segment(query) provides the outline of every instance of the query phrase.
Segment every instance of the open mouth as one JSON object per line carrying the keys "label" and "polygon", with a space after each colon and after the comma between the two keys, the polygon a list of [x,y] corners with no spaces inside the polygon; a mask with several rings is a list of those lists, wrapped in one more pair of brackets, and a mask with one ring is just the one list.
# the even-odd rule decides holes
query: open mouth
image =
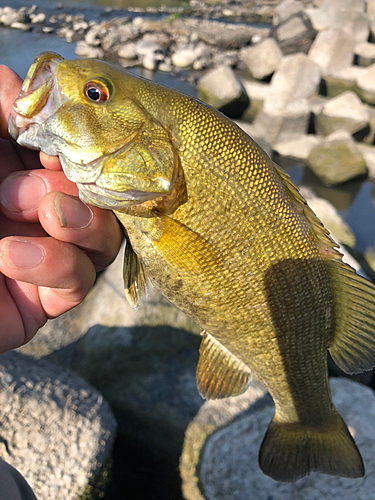
{"label": "open mouth", "polygon": [[9,132],[12,138],[16,140],[29,129],[31,125],[44,123],[49,117],[55,113],[66,100],[64,95],[58,91],[55,73],[56,67],[64,59],[57,54],[50,52],[45,52],[38,56],[30,68],[24,82],[19,96],[13,104],[13,108],[9,118]]}

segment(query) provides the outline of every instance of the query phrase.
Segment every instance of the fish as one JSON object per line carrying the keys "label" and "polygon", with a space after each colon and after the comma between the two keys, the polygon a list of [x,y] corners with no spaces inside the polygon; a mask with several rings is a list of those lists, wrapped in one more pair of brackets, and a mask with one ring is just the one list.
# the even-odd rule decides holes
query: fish
{"label": "fish", "polygon": [[129,303],[137,309],[152,285],[201,326],[202,334],[196,378],[198,389],[203,398],[214,399],[238,396],[248,389],[253,372],[273,397],[275,411],[259,450],[259,464],[262,471],[276,481],[292,482],[314,471],[341,477],[358,478],[364,476],[364,465],[359,451],[345,423],[332,402],[327,373],[327,350],[344,373],[355,373],[371,369],[375,363],[375,287],[343,262],[338,247],[289,178],[244,131],[218,111],[193,98],[102,61],[94,60],[67,60],[55,53],[46,52],[39,55],[31,66],[9,117],[9,133],[20,145],[59,157],[67,178],[76,183],[82,201],[114,212],[123,227],[126,243],[124,255],[124,289]]}

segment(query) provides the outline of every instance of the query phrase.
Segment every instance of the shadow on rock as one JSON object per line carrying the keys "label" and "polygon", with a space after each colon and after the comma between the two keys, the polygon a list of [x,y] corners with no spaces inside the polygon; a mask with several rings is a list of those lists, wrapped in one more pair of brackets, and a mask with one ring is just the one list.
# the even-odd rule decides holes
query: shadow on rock
{"label": "shadow on rock", "polygon": [[48,356],[50,360],[68,367],[78,373],[88,382],[101,392],[111,406],[118,422],[118,437],[114,448],[115,476],[115,490],[109,498],[123,498],[176,499],[181,498],[181,481],[178,469],[186,428],[196,415],[203,402],[196,388],[195,376],[200,338],[186,331],[164,326],[108,327],[96,324],[82,338]]}

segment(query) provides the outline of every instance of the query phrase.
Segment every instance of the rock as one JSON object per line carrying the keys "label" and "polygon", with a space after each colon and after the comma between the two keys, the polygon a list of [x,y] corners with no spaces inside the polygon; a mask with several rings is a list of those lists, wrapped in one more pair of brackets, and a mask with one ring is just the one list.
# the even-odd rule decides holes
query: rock
{"label": "rock", "polygon": [[331,185],[341,183],[367,173],[367,169],[363,158],[352,138],[348,131],[337,131],[326,138],[322,144],[312,149],[307,160],[307,164],[320,179],[324,184]]}
{"label": "rock", "polygon": [[297,52],[302,52],[307,53],[311,46],[316,35],[316,31],[313,27],[309,18],[303,11],[287,19],[273,28],[271,34],[277,41],[282,51],[285,55]]}
{"label": "rock", "polygon": [[319,197],[310,189],[303,186],[300,189],[301,194],[306,200],[310,207],[330,233],[332,237],[337,243],[346,245],[352,248],[355,248],[356,242],[355,234],[348,224],[344,220],[337,209],[327,200]]}
{"label": "rock", "polygon": [[256,118],[263,106],[264,101],[270,93],[270,85],[250,80],[243,80],[243,84],[248,95],[250,100],[250,103],[241,118],[245,121],[252,122]]}
{"label": "rock", "polygon": [[[263,412],[264,408],[271,409],[272,402],[264,387],[255,379],[250,388],[241,396],[219,400],[206,401],[188,427],[185,433],[183,451],[180,462],[180,471],[182,482],[182,491],[184,500],[207,500],[207,491],[201,492],[199,474],[200,462],[205,445],[218,430],[235,424],[237,418],[246,415],[250,422]],[[233,487],[226,499],[233,498],[252,498],[252,487],[240,497],[237,496],[238,485]],[[227,470],[228,465],[225,460],[224,464],[227,481],[236,480],[236,472]],[[253,464],[259,475],[261,474],[256,460]],[[264,434],[268,421],[262,430]],[[220,467],[221,472],[224,467]]]}
{"label": "rock", "polygon": [[165,52],[163,48],[159,45],[151,41],[145,40],[141,40],[136,44],[135,48],[137,56],[140,57],[142,64],[144,68],[152,71],[156,70],[159,63],[164,60]]}
{"label": "rock", "polygon": [[75,49],[75,53],[76,55],[90,58],[101,58],[105,55],[102,49],[98,47],[93,47],[87,44],[87,42],[83,40],[79,41],[78,41]]}
{"label": "rock", "polygon": [[254,78],[261,79],[271,75],[278,67],[283,55],[281,50],[276,41],[272,38],[268,38],[263,41],[253,46],[244,49],[241,53],[241,57],[247,69]]}
{"label": "rock", "polygon": [[42,12],[39,13],[30,15],[30,17],[31,23],[36,24],[42,24],[44,23],[46,19],[46,15]]}
{"label": "rock", "polygon": [[313,61],[318,64],[321,69],[323,75],[329,75],[349,66],[352,64],[355,44],[353,37],[341,29],[327,29],[327,30],[319,33],[313,43],[309,52],[309,58]]}
{"label": "rock", "polygon": [[67,500],[74,500],[82,495],[93,484],[97,482],[100,474],[105,472],[104,468],[108,462],[116,431],[116,422],[108,405],[101,395],[80,378],[69,372],[46,361],[37,361],[15,352],[11,352],[0,356],[0,367],[1,441],[0,445],[2,458],[17,469],[27,480],[39,500],[48,500],[52,498],[63,498]]}
{"label": "rock", "polygon": [[334,1],[327,0],[322,3],[321,9],[306,9],[306,12],[309,16],[315,29],[319,31],[330,29],[341,29],[348,33],[358,43],[367,42],[369,35],[369,22],[364,10],[364,0],[357,1],[336,0]]}
{"label": "rock", "polygon": [[288,140],[292,136],[305,132],[307,132],[310,114],[310,107],[306,99],[294,96],[292,97],[290,93],[285,92],[283,93],[271,93],[264,102],[263,107],[257,116],[254,122],[255,135],[265,140],[273,146],[276,142]]}
{"label": "rock", "polygon": [[[16,22],[12,22],[14,23],[11,23],[10,27],[14,29],[18,29],[22,31],[29,31],[32,29],[30,24],[26,23]],[[50,29],[53,31],[53,28]]]}
{"label": "rock", "polygon": [[196,60],[197,59],[197,55],[193,49],[192,48],[190,49],[184,49],[176,51],[171,57],[172,64],[176,67],[181,68],[187,68],[192,66]]}
{"label": "rock", "polygon": [[302,13],[304,10],[303,4],[301,2],[294,0],[283,0],[280,4],[276,6],[275,13],[273,20],[273,25],[278,25],[289,19],[293,16],[297,14]]}
{"label": "rock", "polygon": [[278,141],[273,144],[273,149],[281,156],[291,158],[297,160],[306,161],[309,155],[311,150],[315,147],[321,144],[322,139],[314,135],[310,134],[309,135],[300,133],[300,134],[291,135],[283,140]]}
{"label": "rock", "polygon": [[[185,440],[184,461],[182,465],[184,499],[189,500],[226,500],[230,498],[242,499],[257,498],[277,500],[283,500],[291,498],[309,500],[336,500],[341,497],[353,500],[368,500],[372,498],[375,485],[374,464],[374,440],[372,431],[375,414],[375,403],[373,390],[360,384],[343,378],[331,378],[330,383],[333,401],[352,432],[363,457],[366,468],[366,480],[341,478],[315,473],[301,479],[295,483],[286,483],[276,482],[261,473],[258,466],[258,452],[265,432],[274,411],[270,401],[260,395],[250,406],[245,406],[244,411],[236,413],[236,419],[227,418],[223,426],[219,420],[220,405],[216,411],[204,405],[196,418],[187,431]],[[233,406],[237,400],[232,397]],[[366,411],[363,410],[365,401]]]}
{"label": "rock", "polygon": [[102,25],[98,24],[93,24],[85,36],[85,40],[86,44],[93,47],[97,47],[101,45],[102,39],[106,32],[105,28]]}
{"label": "rock", "polygon": [[200,80],[198,84],[198,98],[218,109],[229,116],[235,118],[239,118],[245,110],[250,102],[244,87],[233,71],[229,67],[223,66],[206,73]]}
{"label": "rock", "polygon": [[329,135],[337,130],[346,130],[352,134],[363,130],[368,126],[370,119],[370,113],[362,103],[357,95],[350,91],[348,91],[328,101],[323,107],[321,111],[315,118],[315,128],[317,133],[325,136]]}
{"label": "rock", "polygon": [[125,59],[129,59],[132,60],[137,58],[136,44],[131,42],[120,46],[118,50],[118,56]]}
{"label": "rock", "polygon": [[328,97],[334,97],[346,91],[350,90],[358,94],[360,93],[357,84],[357,79],[366,72],[366,68],[361,67],[357,66],[348,66],[348,67],[335,71],[333,74],[324,76],[324,81],[326,88],[326,93]]}
{"label": "rock", "polygon": [[375,147],[372,145],[368,145],[359,143],[358,142],[357,147],[361,154],[365,162],[366,166],[368,169],[369,180],[373,181],[374,183],[375,179]]}
{"label": "rock", "polygon": [[0,18],[0,23],[6,26],[10,26],[14,23],[29,24],[30,20],[25,7],[19,9],[18,11],[10,7],[6,6],[1,9]]}
{"label": "rock", "polygon": [[288,93],[292,96],[303,98],[307,98],[316,93],[321,79],[319,66],[308,58],[305,54],[299,53],[284,57],[281,62],[278,69],[274,74],[271,80],[270,88],[273,93]]}
{"label": "rock", "polygon": [[375,105],[375,64],[370,65],[365,71],[358,75],[356,81],[361,99],[370,104]]}
{"label": "rock", "polygon": [[366,67],[371,65],[375,63],[375,43],[364,42],[357,45],[354,52],[357,60],[357,64],[360,66]]}

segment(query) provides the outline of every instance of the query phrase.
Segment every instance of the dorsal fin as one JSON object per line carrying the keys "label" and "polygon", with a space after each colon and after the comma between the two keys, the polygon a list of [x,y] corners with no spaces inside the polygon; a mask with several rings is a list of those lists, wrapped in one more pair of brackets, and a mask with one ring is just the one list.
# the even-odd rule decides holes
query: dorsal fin
{"label": "dorsal fin", "polygon": [[336,329],[334,339],[329,349],[331,356],[339,367],[347,373],[356,373],[372,369],[375,364],[375,288],[373,284],[356,274],[352,268],[343,262],[337,261],[330,261],[331,274],[333,283],[335,306]]}
{"label": "dorsal fin", "polygon": [[340,246],[330,237],[329,231],[324,226],[320,220],[309,206],[301,194],[298,189],[290,179],[290,177],[283,169],[273,162],[273,166],[275,170],[286,190],[286,192],[293,204],[298,206],[299,210],[303,213],[314,233],[317,240],[320,244],[321,250],[338,257],[341,261],[341,253],[336,249]]}
{"label": "dorsal fin", "polygon": [[251,370],[213,337],[205,331],[202,332],[203,338],[200,347],[200,355],[197,368],[196,376],[198,389],[202,397],[209,399],[217,399],[240,395],[248,388],[251,382]]}
{"label": "dorsal fin", "polygon": [[329,233],[324,227],[289,178],[288,174],[275,164],[275,169],[292,201],[298,204],[303,210],[304,215],[310,224],[320,246],[322,254],[326,259],[332,280],[333,291],[335,306],[335,319],[336,327],[333,340],[329,350],[332,357],[338,366],[347,373],[356,373],[371,369],[375,364],[375,288],[373,284],[356,274],[354,269],[343,262],[341,253],[337,250],[339,246],[330,238]]}
{"label": "dorsal fin", "polygon": [[137,308],[142,300],[147,297],[149,288],[149,282],[143,265],[134,251],[127,237],[126,236],[125,241],[123,275],[125,295],[129,303],[133,308]]}

